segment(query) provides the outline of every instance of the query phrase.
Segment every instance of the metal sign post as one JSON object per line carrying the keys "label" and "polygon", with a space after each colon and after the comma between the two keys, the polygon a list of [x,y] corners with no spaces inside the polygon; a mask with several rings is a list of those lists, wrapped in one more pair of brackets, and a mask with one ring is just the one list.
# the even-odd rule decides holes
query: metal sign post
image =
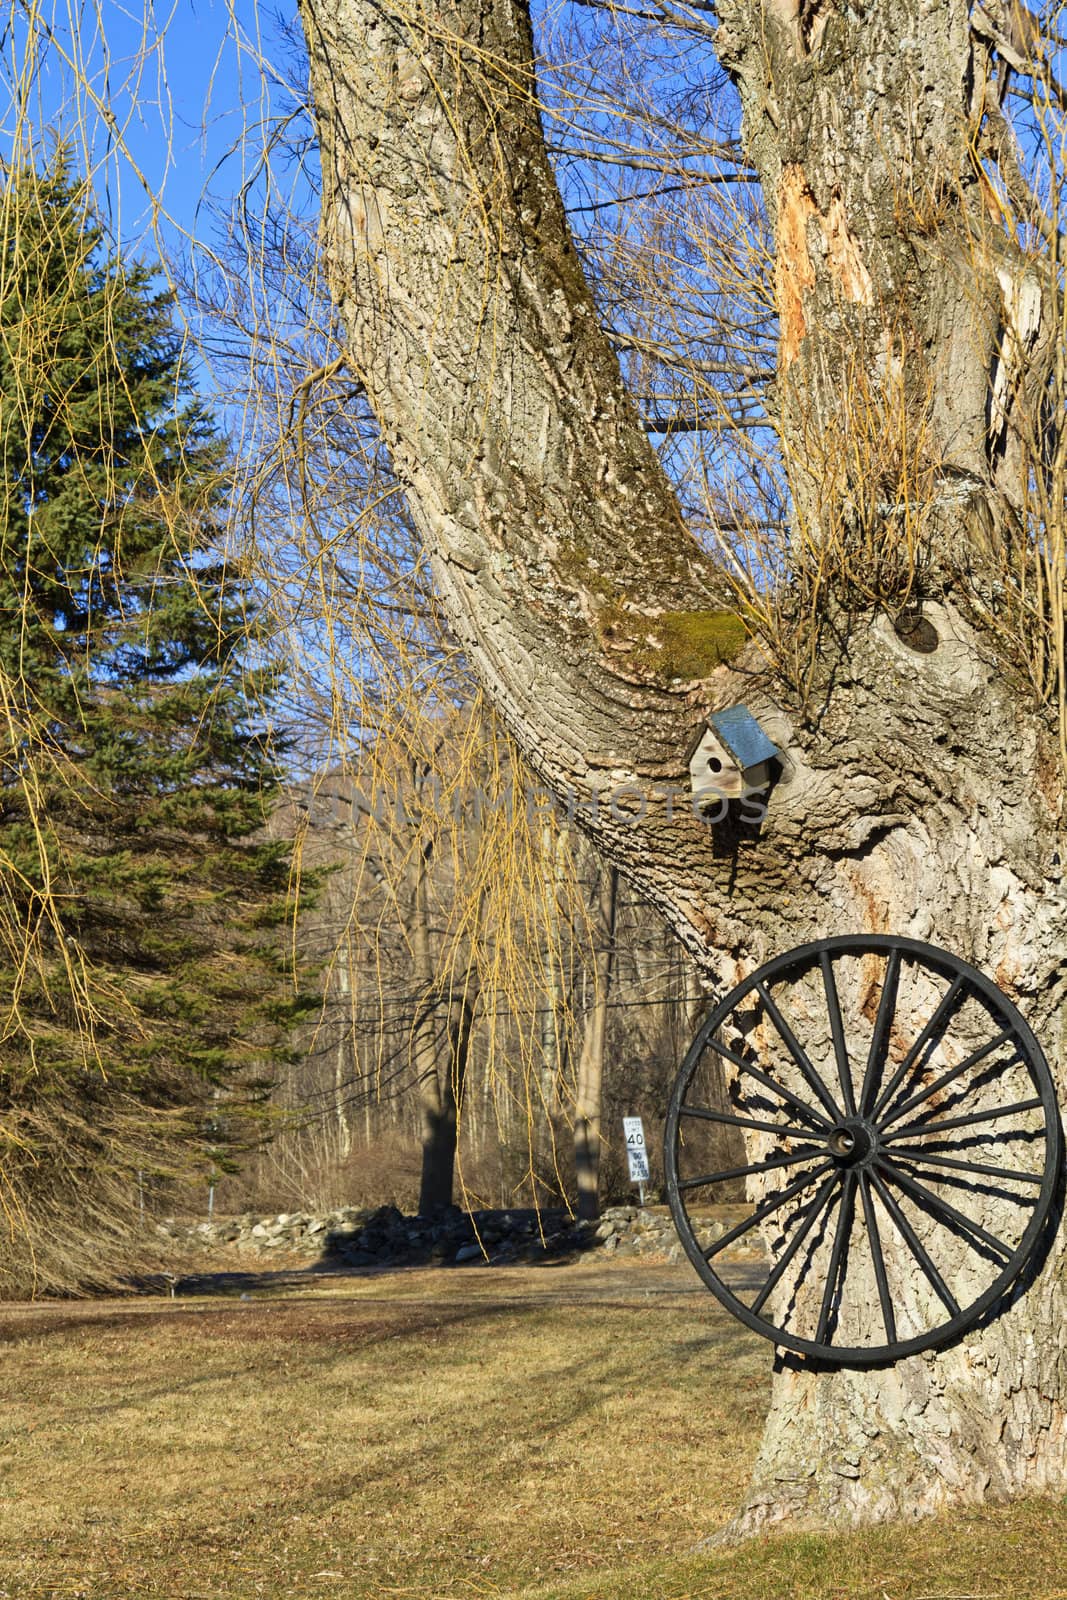
{"label": "metal sign post", "polygon": [[651,1181],[642,1120],[640,1117],[623,1117],[624,1136],[628,1160],[630,1181],[639,1185],[640,1205],[645,1206],[645,1184]]}

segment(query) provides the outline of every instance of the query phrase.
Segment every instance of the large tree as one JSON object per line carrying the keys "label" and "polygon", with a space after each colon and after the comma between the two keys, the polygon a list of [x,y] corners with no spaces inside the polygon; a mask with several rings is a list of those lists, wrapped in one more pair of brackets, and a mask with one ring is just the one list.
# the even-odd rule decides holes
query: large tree
{"label": "large tree", "polygon": [[[324,245],[354,369],[364,384],[457,633],[524,752],[550,787],[571,799],[601,849],[665,916],[713,982],[733,979],[763,957],[827,932],[882,929],[932,939],[984,967],[1022,1003],[1064,1084],[1062,824],[1063,507],[1061,249],[1055,135],[1045,133],[1051,183],[1030,185],[1035,144],[1016,144],[1002,106],[1015,69],[1049,126],[1059,107],[1036,27],[1019,8],[899,0],[875,8],[722,0],[711,42],[740,94],[745,146],[773,233],[779,341],[767,403],[789,489],[788,528],[775,565],[778,659],[754,648],[723,664],[714,619],[728,601],[723,569],[687,525],[626,385],[578,254],[546,148],[529,14],[523,0],[456,0],[443,4],[302,0],[322,154]],[[740,1527],[912,1515],[952,1502],[1064,1487],[1067,1411],[1062,1359],[1063,1257],[1056,1247],[1026,1293],[958,1345],[858,1375],[780,1358],[763,1446]],[[760,831],[715,840],[685,806],[651,803],[659,785],[684,783],[687,742],[702,708],[745,699],[790,758]],[[640,14],[696,16],[708,7],[657,3]],[[626,785],[633,803],[591,804],[594,794]],[[1050,684],[1061,722],[1040,703]]]}
{"label": "large tree", "polygon": [[256,637],[254,597],[225,557],[222,511],[229,488],[225,444],[188,382],[170,296],[153,285],[151,269],[109,253],[90,193],[60,152],[51,162],[9,167],[0,253],[0,598],[6,623],[0,642],[0,961],[4,998],[0,1056],[0,1190],[14,1225],[0,1259],[0,1281],[9,1289],[106,1277],[123,1258],[118,1238],[156,1182],[205,1171],[238,1136],[241,1115],[301,1003],[284,978],[283,944],[274,932],[288,904],[289,848],[262,835],[278,774],[264,722],[275,669],[249,661]]}

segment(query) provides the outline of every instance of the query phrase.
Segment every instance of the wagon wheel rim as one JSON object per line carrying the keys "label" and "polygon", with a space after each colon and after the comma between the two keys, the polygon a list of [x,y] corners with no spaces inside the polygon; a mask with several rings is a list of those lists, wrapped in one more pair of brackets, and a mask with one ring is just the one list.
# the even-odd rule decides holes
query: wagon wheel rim
{"label": "wagon wheel rim", "polygon": [[[839,1365],[872,1366],[953,1342],[985,1317],[1040,1253],[1056,1194],[1063,1156],[1063,1138],[1053,1079],[1033,1032],[1007,996],[979,970],[928,944],[891,935],[841,936],[803,946],[763,965],[721,1001],[698,1032],[674,1085],[665,1130],[665,1170],[669,1203],[680,1240],[701,1278],[726,1308],[781,1348]],[[710,1126],[760,1143],[737,1163],[702,1171],[694,1130]],[[874,968],[866,1033],[842,1004],[839,979],[855,960]],[[740,1216],[708,1241],[698,1215],[741,1184]],[[759,1241],[765,1250],[765,1275],[741,1287],[729,1252]],[[725,1103],[702,1104],[699,1074],[714,1057],[729,1077]],[[813,1005],[807,1030],[788,1014],[790,992],[800,985],[811,999],[821,992],[822,1014]],[[912,1016],[898,1015],[903,988],[924,996],[925,1005]],[[995,1227],[983,1210],[992,1195],[998,1208]],[[849,1344],[848,1328],[863,1323],[863,1340]],[[903,1261],[918,1291],[902,1276]]]}

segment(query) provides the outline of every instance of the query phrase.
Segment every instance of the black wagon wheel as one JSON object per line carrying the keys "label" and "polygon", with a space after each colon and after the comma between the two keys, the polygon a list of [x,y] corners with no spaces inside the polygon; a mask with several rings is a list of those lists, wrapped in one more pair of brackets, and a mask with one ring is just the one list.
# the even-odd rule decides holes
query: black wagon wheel
{"label": "black wagon wheel", "polygon": [[772,960],[736,986],[716,1007],[693,1041],[674,1086],[665,1131],[665,1169],[671,1210],[683,1247],[707,1286],[741,1320],[785,1349],[844,1365],[868,1367],[958,1339],[995,1305],[1039,1247],[1056,1193],[1063,1140],[1053,1081],[1041,1049],[1023,1017],[993,981],[951,954],[915,940],[860,934],[810,943]]}

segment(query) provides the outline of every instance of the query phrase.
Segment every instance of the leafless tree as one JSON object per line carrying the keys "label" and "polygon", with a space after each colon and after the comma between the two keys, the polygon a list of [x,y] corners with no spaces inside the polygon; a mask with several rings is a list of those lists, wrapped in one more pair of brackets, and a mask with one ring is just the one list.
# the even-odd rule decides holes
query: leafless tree
{"label": "leafless tree", "polygon": [[[693,119],[683,103],[618,121],[597,161],[703,190],[705,234],[621,223],[597,249],[568,223],[564,199],[577,211],[573,127],[602,129],[605,107],[546,73],[523,0],[302,1],[323,170],[323,244],[353,372],[364,387],[457,638],[540,779],[574,804],[599,848],[667,919],[713,983],[731,979],[763,955],[839,929],[890,929],[936,940],[986,968],[1021,1000],[1063,1078],[1064,485],[1061,98],[1047,17],[1018,30],[1007,7],[897,0],[869,9],[783,0],[588,6],[618,40],[646,40],[645,66],[668,44],[719,57],[719,104],[741,106],[741,156],[735,124],[693,158]],[[765,1440],[739,1527],[752,1530],[789,1516],[813,1523],[912,1514],[985,1496],[1064,1488],[1063,1255],[1055,1250],[1027,1294],[959,1346],[856,1376],[779,1361]],[[744,698],[791,759],[759,834],[713,840],[686,807],[655,803],[664,785],[682,785],[688,737],[702,710]],[[656,277],[692,295],[704,269],[717,320],[689,366],[648,311]],[[706,424],[710,393],[744,382],[720,415],[735,454],[710,476],[683,439]],[[737,607],[755,638],[728,662],[714,620]],[[638,389],[635,376],[675,371],[687,393]],[[674,438],[676,494],[648,431]],[[685,273],[656,272],[690,248]],[[633,805],[596,803],[626,785]],[[618,77],[630,96],[642,58]],[[605,60],[611,38],[582,35]]]}

